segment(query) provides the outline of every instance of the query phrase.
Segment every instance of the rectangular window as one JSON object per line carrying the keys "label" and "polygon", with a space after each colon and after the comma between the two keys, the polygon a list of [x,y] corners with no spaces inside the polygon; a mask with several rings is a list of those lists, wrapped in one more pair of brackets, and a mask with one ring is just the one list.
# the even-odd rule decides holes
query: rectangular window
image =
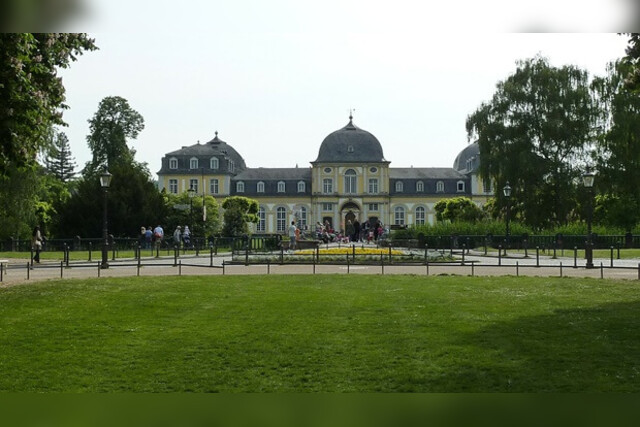
{"label": "rectangular window", "polygon": [[169,192],[172,194],[177,194],[178,192],[178,180],[176,179],[170,179],[169,182]]}
{"label": "rectangular window", "polygon": [[210,179],[210,194],[218,194],[219,192],[219,183],[218,179]]}
{"label": "rectangular window", "polygon": [[198,167],[198,160],[197,158],[193,158],[191,159],[190,160],[190,169],[197,169]]}
{"label": "rectangular window", "polygon": [[264,208],[260,208],[258,214],[258,218],[257,231],[260,232],[265,232],[266,230],[266,217],[265,210]]}
{"label": "rectangular window", "polygon": [[484,193],[491,193],[492,190],[491,181],[490,179],[487,179],[483,181],[483,189]]}
{"label": "rectangular window", "polygon": [[378,211],[379,209],[379,204],[377,203],[370,203],[369,206],[369,210],[372,211]]}
{"label": "rectangular window", "polygon": [[198,180],[196,179],[190,179],[189,184],[189,188],[194,190],[197,194],[198,192]]}
{"label": "rectangular window", "polygon": [[369,194],[378,194],[378,179],[369,179],[368,190],[369,188]]}
{"label": "rectangular window", "polygon": [[325,194],[329,194],[333,193],[333,183],[332,179],[323,179],[323,193]]}
{"label": "rectangular window", "polygon": [[333,209],[333,204],[331,203],[322,203],[322,210],[325,211],[332,211]]}

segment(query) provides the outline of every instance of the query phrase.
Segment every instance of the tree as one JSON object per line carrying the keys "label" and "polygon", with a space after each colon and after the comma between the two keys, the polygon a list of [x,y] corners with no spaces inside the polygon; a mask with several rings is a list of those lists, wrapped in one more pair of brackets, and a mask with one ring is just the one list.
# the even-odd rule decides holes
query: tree
{"label": "tree", "polygon": [[625,51],[626,55],[624,59],[629,66],[625,82],[627,89],[634,91],[640,91],[640,33],[627,33],[630,37],[628,46]]}
{"label": "tree", "polygon": [[[202,214],[203,200],[202,196],[195,196],[191,200],[186,192],[179,194],[171,194],[163,193],[167,213],[164,224],[172,231],[178,225],[189,225],[193,238],[199,238],[214,235],[219,231],[220,227],[219,206],[216,200],[211,196],[204,196],[206,218]],[[193,212],[191,210],[192,206]]]}
{"label": "tree", "polygon": [[89,121],[91,134],[86,137],[93,156],[92,160],[88,167],[89,173],[94,173],[105,165],[110,169],[115,163],[128,164],[133,162],[135,151],[127,146],[127,139],[135,139],[144,128],[144,119],[139,113],[130,107],[127,100],[117,96],[104,98],[100,103],[97,111]]}
{"label": "tree", "polygon": [[[135,162],[128,165],[117,163],[111,166],[109,170],[113,177],[108,193],[108,230],[111,235],[123,237],[137,237],[141,226],[156,225],[164,223],[167,212],[166,205],[162,196],[150,178],[150,173],[144,165]],[[100,186],[98,174],[87,175],[78,183],[78,187],[68,202],[62,207],[55,229],[56,235],[67,236],[96,237],[101,236],[102,224],[103,191]]]}
{"label": "tree", "polygon": [[0,34],[0,142],[0,175],[4,175],[11,166],[16,168],[36,166],[36,154],[45,143],[46,137],[52,125],[64,125],[61,112],[67,107],[64,103],[64,87],[61,79],[57,74],[58,68],[66,68],[84,51],[97,49],[93,41],[86,34],[34,33],[19,33],[15,34]]}
{"label": "tree", "polygon": [[257,223],[259,206],[257,201],[249,198],[238,196],[232,196],[224,199],[222,206],[224,209],[223,219],[224,218],[223,230],[222,232],[224,236],[240,236],[248,234],[248,223]]}
{"label": "tree", "polygon": [[45,160],[45,166],[47,171],[63,183],[72,179],[75,175],[74,168],[75,170],[76,165],[71,153],[68,139],[65,133],[53,131],[50,148],[48,150],[47,156]]}
{"label": "tree", "polygon": [[[520,189],[509,203],[522,206],[522,220],[529,225],[540,226],[566,223],[571,216],[575,203],[577,180],[580,175],[595,137],[596,108],[591,95],[587,73],[573,66],[551,67],[546,58],[537,57],[518,62],[516,72],[500,83],[491,101],[483,103],[476,111],[467,118],[467,133],[470,140],[477,139],[481,158],[480,173],[483,178],[497,183],[497,188],[501,188],[509,181],[512,187]],[[500,209],[507,204],[504,197],[499,190],[496,195]]]}
{"label": "tree", "polygon": [[[602,131],[600,136],[595,154],[598,176],[596,183],[600,193],[610,196],[603,199],[609,207],[608,211],[618,214],[605,216],[610,224],[616,217],[618,221],[612,224],[623,227],[630,231],[633,226],[640,221],[640,214],[635,207],[640,205],[640,142],[640,97],[626,88],[625,79],[631,72],[632,67],[626,60],[608,64],[606,76],[594,79],[593,86],[601,107],[599,126]],[[612,207],[618,205],[617,200],[627,206]]]}
{"label": "tree", "polygon": [[439,221],[447,220],[453,222],[474,222],[482,218],[483,212],[472,200],[466,197],[455,197],[457,198],[446,199],[442,199],[434,205],[434,209],[436,212],[436,219]]}

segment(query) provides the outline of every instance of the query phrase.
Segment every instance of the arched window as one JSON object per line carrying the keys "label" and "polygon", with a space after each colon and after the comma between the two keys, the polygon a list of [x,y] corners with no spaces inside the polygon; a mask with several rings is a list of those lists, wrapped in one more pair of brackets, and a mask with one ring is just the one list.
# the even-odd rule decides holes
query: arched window
{"label": "arched window", "polygon": [[245,189],[245,185],[243,181],[238,181],[236,185],[236,192],[239,193],[244,193]]}
{"label": "arched window", "polygon": [[395,208],[394,213],[394,217],[395,219],[394,224],[397,225],[404,225],[405,223],[405,211],[404,207],[399,206]]}
{"label": "arched window", "polygon": [[265,232],[266,230],[266,215],[264,207],[260,207],[258,213],[257,233],[258,232]]}
{"label": "arched window", "polygon": [[284,181],[279,181],[277,184],[277,192],[282,193],[284,193],[286,190],[286,185]]}
{"label": "arched window", "polygon": [[257,192],[260,193],[264,193],[265,191],[265,183],[261,181],[257,183]]}
{"label": "arched window", "polygon": [[403,182],[401,181],[397,181],[395,184],[395,191],[398,192],[403,192]]}
{"label": "arched window", "polygon": [[305,187],[306,189],[305,182],[303,181],[299,181],[297,184],[297,191],[302,193],[305,192]]}
{"label": "arched window", "polygon": [[194,157],[190,159],[190,169],[197,169],[198,167],[198,159]]}
{"label": "arched window", "polygon": [[276,231],[279,232],[284,232],[286,229],[286,209],[283,207],[278,207],[276,210]]}
{"label": "arched window", "polygon": [[357,175],[354,169],[349,169],[345,172],[344,179],[344,192],[347,194],[356,194],[357,190]]}
{"label": "arched window", "polygon": [[438,181],[436,185],[436,192],[441,193],[445,191],[444,181]]}
{"label": "arched window", "polygon": [[415,213],[415,224],[418,225],[424,225],[425,223],[425,208],[421,206],[420,206],[416,208]]}
{"label": "arched window", "polygon": [[422,181],[418,181],[416,184],[416,192],[424,192],[424,182]]}
{"label": "arched window", "polygon": [[219,169],[219,161],[217,157],[212,157],[210,160],[210,169],[214,169],[215,170]]}
{"label": "arched window", "polygon": [[178,159],[176,158],[173,158],[169,159],[169,169],[178,169]]}
{"label": "arched window", "polygon": [[464,192],[465,190],[465,182],[463,181],[458,181],[457,184],[457,192]]}

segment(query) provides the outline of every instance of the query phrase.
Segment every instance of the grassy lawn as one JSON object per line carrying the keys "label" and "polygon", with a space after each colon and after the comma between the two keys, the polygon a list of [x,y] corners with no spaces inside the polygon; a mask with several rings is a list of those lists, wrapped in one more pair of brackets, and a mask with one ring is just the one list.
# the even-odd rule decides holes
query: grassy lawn
{"label": "grassy lawn", "polygon": [[[61,251],[42,251],[40,254],[41,261],[64,261],[64,253]],[[6,252],[0,252],[0,259],[30,259],[31,252],[8,251]],[[70,251],[69,254],[70,261],[87,261],[89,258],[89,251]],[[127,258],[135,258],[135,252],[132,250],[120,250],[116,252],[116,259]],[[147,258],[154,257],[156,252],[149,249],[141,250],[142,258]],[[92,261],[100,261],[102,255],[100,249],[91,251]],[[168,250],[164,248],[159,251],[161,256],[173,255],[173,249]],[[226,253],[231,252],[230,247],[218,247],[218,253]],[[195,255],[195,249],[187,249],[186,251],[180,250],[180,254]],[[208,255],[211,249],[207,248],[198,252],[202,256]],[[112,251],[108,251],[109,260],[111,260],[113,255]]]}
{"label": "grassy lawn", "polygon": [[[640,249],[620,249],[620,259],[640,259]],[[593,249],[593,258],[610,258],[611,254],[611,249]],[[564,250],[558,249],[556,251],[556,257],[574,257],[574,249],[565,248]],[[523,256],[526,252],[522,249],[509,249],[507,251],[508,255],[518,255]],[[548,249],[545,251],[540,250],[540,255],[550,256],[553,255],[553,249]],[[585,259],[585,251],[582,249],[578,249],[577,253],[578,259]],[[536,252],[535,248],[527,250],[528,257],[535,257]],[[489,254],[497,256],[498,248],[489,248]],[[618,252],[616,248],[614,248],[614,259],[618,259]],[[484,251],[484,247],[479,247],[474,249],[480,252]]]}
{"label": "grassy lawn", "polygon": [[640,295],[636,281],[514,277],[493,278],[446,276],[431,277],[399,276],[275,276],[168,277],[51,281],[0,289],[0,391],[41,392],[260,392],[264,391],[463,392],[497,392],[640,391]]}

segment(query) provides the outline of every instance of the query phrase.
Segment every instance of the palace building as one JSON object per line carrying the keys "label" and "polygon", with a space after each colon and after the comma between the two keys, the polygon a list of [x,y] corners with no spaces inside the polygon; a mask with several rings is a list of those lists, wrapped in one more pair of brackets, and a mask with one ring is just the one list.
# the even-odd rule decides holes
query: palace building
{"label": "palace building", "polygon": [[257,200],[260,206],[259,223],[253,226],[256,233],[285,233],[292,219],[301,227],[327,221],[336,229],[344,229],[347,220],[370,221],[392,226],[420,225],[435,222],[434,205],[441,199],[462,196],[466,196],[480,205],[493,195],[490,185],[483,184],[478,174],[479,150],[476,143],[469,145],[458,154],[452,168],[393,168],[384,156],[382,146],[374,135],[356,126],[351,115],[346,126],[329,134],[321,143],[317,157],[307,168],[249,168],[240,154],[228,143],[219,139],[217,131],[212,140],[204,144],[195,144],[166,154],[162,159],[158,187],[176,195],[192,188],[199,194],[203,193],[221,199],[230,196],[244,196]]}

